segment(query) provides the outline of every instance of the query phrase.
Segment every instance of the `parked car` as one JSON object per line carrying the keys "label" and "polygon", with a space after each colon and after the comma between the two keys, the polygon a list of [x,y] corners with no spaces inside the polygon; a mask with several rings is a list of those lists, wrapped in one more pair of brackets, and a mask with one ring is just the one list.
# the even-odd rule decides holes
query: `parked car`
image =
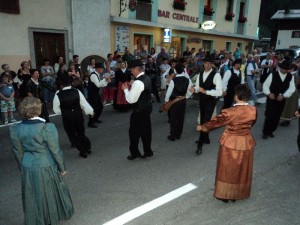
{"label": "parked car", "polygon": [[284,55],[287,52],[289,52],[289,54],[291,57],[291,58],[293,61],[297,59],[298,56],[300,56],[299,54],[300,52],[300,47],[298,48],[291,48],[277,49],[276,48],[275,53],[278,54],[280,53]]}

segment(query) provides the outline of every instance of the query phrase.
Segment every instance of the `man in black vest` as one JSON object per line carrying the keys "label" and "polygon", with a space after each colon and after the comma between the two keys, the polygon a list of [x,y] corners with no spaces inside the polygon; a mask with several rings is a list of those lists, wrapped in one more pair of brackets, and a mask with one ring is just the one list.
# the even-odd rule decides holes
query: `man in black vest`
{"label": "man in black vest", "polygon": [[176,64],[175,69],[177,73],[175,77],[170,81],[168,89],[166,95],[165,100],[166,102],[171,101],[179,97],[184,97],[184,98],[178,101],[171,106],[169,110],[170,114],[170,134],[168,137],[169,140],[174,141],[181,138],[181,136],[183,128],[185,112],[186,104],[186,98],[189,98],[192,94],[193,93],[189,90],[192,88],[192,82],[186,77],[185,76],[184,72],[185,67],[183,63],[180,63]]}
{"label": "man in black vest", "polygon": [[101,79],[101,76],[103,72],[104,67],[102,63],[96,63],[95,66],[95,71],[90,74],[88,85],[88,101],[94,110],[95,114],[93,117],[89,117],[88,127],[93,128],[97,128],[97,126],[93,123],[101,123],[101,120],[99,120],[100,115],[101,116],[103,109],[103,105],[100,94],[100,88],[105,87],[110,82],[110,78],[108,77]]}
{"label": "man in black vest", "polygon": [[53,111],[57,114],[62,114],[62,120],[64,128],[71,142],[80,152],[80,157],[86,158],[87,154],[91,154],[91,143],[89,139],[85,135],[84,119],[82,111],[83,109],[87,115],[93,116],[94,114],[93,108],[89,105],[82,93],[78,90],[70,86],[72,81],[68,75],[64,75],[60,80],[62,88],[61,90],[56,92],[53,102]]}
{"label": "man in black vest", "polygon": [[150,77],[151,81],[151,86],[152,92],[155,96],[158,103],[162,102],[161,101],[158,93],[157,86],[157,80],[159,72],[159,68],[157,67],[156,63],[153,62],[153,58],[150,56],[148,56],[147,59],[147,63],[145,65],[145,74]]}
{"label": "man in black vest", "polygon": [[[129,148],[131,154],[126,158],[129,160],[133,160],[137,158],[144,158],[153,156],[153,152],[151,148],[151,143],[152,135],[150,113],[152,112],[151,89],[151,80],[148,76],[144,75],[143,68],[143,64],[141,60],[133,60],[128,63],[128,67],[131,71],[135,78],[135,79],[129,92],[128,88],[129,88],[127,83],[123,83],[122,88],[124,91],[126,99],[132,106],[133,111],[130,118],[130,125],[129,132],[130,144]],[[138,144],[141,137],[143,143],[144,155],[142,156],[138,148]]]}
{"label": "man in black vest", "polygon": [[233,68],[230,69],[225,72],[222,82],[222,87],[223,91],[224,101],[223,109],[229,108],[232,106],[234,99],[234,90],[235,86],[242,83],[243,85],[244,81],[244,78],[243,80],[242,75],[240,69],[242,64],[242,60],[240,59],[236,59],[233,63]]}
{"label": "man in black vest", "polygon": [[[201,125],[210,120],[213,114],[218,99],[222,94],[222,80],[220,74],[215,72],[212,70],[213,62],[213,58],[206,58],[203,60],[204,66],[204,71],[200,73],[196,81],[195,92],[199,92],[199,96],[200,118],[200,125]],[[209,134],[201,131],[198,142],[198,147],[195,154],[199,155],[202,154],[202,147],[204,143],[208,144],[210,143]]]}
{"label": "man in black vest", "polygon": [[263,91],[265,95],[267,95],[266,107],[265,114],[265,120],[263,130],[263,139],[267,139],[269,137],[274,137],[273,132],[277,129],[280,119],[283,110],[285,105],[285,98],[289,98],[295,91],[295,85],[294,80],[292,74],[288,72],[293,69],[289,61],[286,60],[278,64],[279,70],[274,72],[268,76],[263,85]]}

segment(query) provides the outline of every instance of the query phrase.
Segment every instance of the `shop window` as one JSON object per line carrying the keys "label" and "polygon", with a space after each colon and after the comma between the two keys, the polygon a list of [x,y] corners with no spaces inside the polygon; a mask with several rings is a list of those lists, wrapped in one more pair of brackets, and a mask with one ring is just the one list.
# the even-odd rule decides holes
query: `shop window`
{"label": "shop window", "polygon": [[136,19],[146,21],[151,21],[152,7],[151,1],[150,3],[147,3],[147,1],[138,1],[136,11]]}
{"label": "shop window", "polygon": [[0,0],[0,12],[8,13],[13,14],[20,14],[19,0]]}
{"label": "shop window", "polygon": [[203,40],[202,45],[202,47],[206,54],[206,52],[211,52],[212,42],[212,41]]}
{"label": "shop window", "polygon": [[300,31],[292,31],[292,38],[300,38]]}
{"label": "shop window", "polygon": [[150,35],[134,34],[134,50],[137,51],[142,51],[143,49],[149,52],[150,50],[150,43],[151,37]]}

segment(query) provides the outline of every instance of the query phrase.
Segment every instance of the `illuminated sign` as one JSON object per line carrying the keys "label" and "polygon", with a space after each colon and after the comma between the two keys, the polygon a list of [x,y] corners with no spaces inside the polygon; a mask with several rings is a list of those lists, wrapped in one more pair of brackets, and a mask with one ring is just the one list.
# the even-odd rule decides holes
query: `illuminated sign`
{"label": "illuminated sign", "polygon": [[212,21],[206,21],[202,23],[201,28],[204,30],[210,30],[215,28],[216,26],[216,22]]}
{"label": "illuminated sign", "polygon": [[167,28],[166,28],[164,30],[163,42],[166,43],[171,43],[171,35],[172,37],[171,33],[171,29]]}

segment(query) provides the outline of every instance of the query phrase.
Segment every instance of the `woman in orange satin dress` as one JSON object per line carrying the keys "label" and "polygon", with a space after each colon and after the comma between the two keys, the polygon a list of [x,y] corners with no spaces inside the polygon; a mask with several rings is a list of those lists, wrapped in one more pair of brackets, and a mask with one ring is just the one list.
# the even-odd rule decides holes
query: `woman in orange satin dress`
{"label": "woman in orange satin dress", "polygon": [[256,108],[254,106],[250,106],[247,102],[250,96],[250,90],[246,85],[240,84],[235,87],[235,94],[234,98],[236,103],[233,107],[222,110],[221,114],[213,118],[209,121],[202,125],[197,125],[196,130],[199,131],[208,132],[214,129],[223,126],[227,126],[220,139],[220,146],[218,156],[215,184],[214,197],[226,203],[230,200],[234,202],[236,200],[248,198],[250,196],[252,179],[253,163],[253,152],[255,144],[255,141],[250,131],[252,127],[256,122],[257,114]]}

